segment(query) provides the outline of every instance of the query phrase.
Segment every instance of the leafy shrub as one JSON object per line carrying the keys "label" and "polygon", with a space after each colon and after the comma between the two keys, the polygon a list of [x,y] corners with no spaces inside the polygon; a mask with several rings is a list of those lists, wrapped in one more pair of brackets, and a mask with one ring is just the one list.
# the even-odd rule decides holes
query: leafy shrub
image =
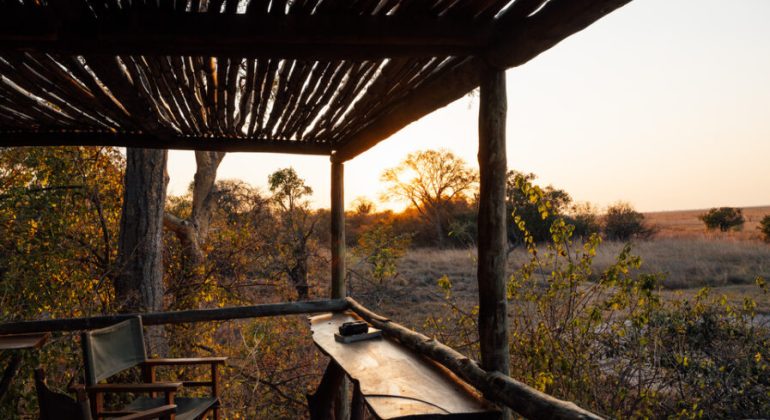
{"label": "leafy shrub", "polygon": [[[545,242],[551,239],[550,228],[552,223],[561,215],[565,213],[572,199],[568,193],[563,190],[549,186],[542,188],[532,183],[537,177],[532,172],[527,174],[512,170],[508,172],[506,183],[506,210],[509,216],[509,225],[508,234],[510,243],[517,244],[522,244],[524,239],[519,229],[514,227],[514,218],[518,218],[519,222],[523,222],[528,232],[537,243]],[[544,196],[545,200],[542,208],[535,202],[530,199],[532,193]]]}
{"label": "leafy shrub", "polygon": [[620,202],[608,208],[603,221],[603,230],[606,238],[612,240],[627,241],[633,238],[639,238],[643,239],[647,238],[653,234],[654,230],[645,224],[644,215],[638,212],[628,203]]}
{"label": "leafy shrub", "polygon": [[770,215],[767,215],[763,217],[763,218],[760,222],[759,228],[762,233],[764,236],[765,241],[770,242]]}
{"label": "leafy shrub", "polygon": [[397,263],[399,259],[405,255],[410,243],[410,236],[404,234],[398,235],[394,234],[391,225],[385,224],[378,224],[373,226],[366,231],[359,237],[358,246],[354,251],[354,254],[360,257],[365,264],[366,270],[366,276],[372,280],[377,284],[381,285],[390,279],[394,278],[397,274]]}
{"label": "leafy shrub", "polygon": [[[546,246],[537,246],[532,235],[519,223],[530,259],[514,272],[508,284],[510,331],[511,376],[540,390],[611,418],[729,418],[764,417],[770,410],[770,354],[770,328],[757,320],[756,303],[747,298],[742,306],[733,307],[723,298],[712,296],[705,288],[692,299],[680,299],[670,303],[663,300],[659,292],[661,275],[635,274],[642,260],[632,254],[630,245],[625,245],[614,263],[600,273],[594,273],[593,261],[601,241],[599,235],[592,235],[582,244],[571,241],[574,228],[559,218],[551,226],[552,241]],[[479,353],[476,327],[477,305],[470,308],[453,299],[450,279],[442,277],[438,284],[446,295],[450,315],[438,315],[426,325],[434,328],[438,338],[476,358]],[[532,201],[547,210],[542,194],[530,189]],[[758,278],[757,283],[766,297],[766,283]]]}
{"label": "leafy shrub", "polygon": [[741,209],[729,207],[722,207],[718,208],[712,208],[706,213],[699,216],[699,219],[703,221],[709,230],[713,230],[718,228],[721,232],[726,232],[731,229],[740,229],[745,222]]}

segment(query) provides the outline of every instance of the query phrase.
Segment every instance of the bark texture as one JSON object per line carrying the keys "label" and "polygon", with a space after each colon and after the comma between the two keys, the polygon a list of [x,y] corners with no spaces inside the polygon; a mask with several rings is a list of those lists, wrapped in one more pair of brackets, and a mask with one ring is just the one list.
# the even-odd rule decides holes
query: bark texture
{"label": "bark texture", "polygon": [[[167,150],[157,150],[128,148],[124,198],[118,247],[118,273],[115,279],[116,302],[121,312],[157,312],[163,310],[165,289],[163,280],[162,229],[168,177],[166,172]],[[161,327],[149,327],[146,337],[151,354],[165,355],[168,351],[166,340]]]}
{"label": "bark texture", "polygon": [[479,134],[479,149],[478,156],[480,171],[480,185],[478,231],[478,252],[479,330],[482,367],[488,371],[497,371],[505,375],[509,373],[510,358],[508,348],[507,300],[505,278],[506,248],[506,225],[505,184],[507,169],[505,135],[507,103],[506,98],[505,71],[486,68],[482,71],[480,97]]}
{"label": "bark texture", "polygon": [[168,178],[166,172],[167,150],[136,149],[130,148],[127,151],[127,161],[124,198],[120,227],[118,264],[119,270],[115,282],[116,300],[123,312],[142,312],[162,310],[164,293],[162,255],[162,233],[164,208]]}

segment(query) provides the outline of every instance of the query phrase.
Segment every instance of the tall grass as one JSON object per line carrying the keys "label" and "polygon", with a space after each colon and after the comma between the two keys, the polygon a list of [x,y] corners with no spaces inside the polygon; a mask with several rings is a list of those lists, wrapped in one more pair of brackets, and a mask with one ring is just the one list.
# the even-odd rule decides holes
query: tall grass
{"label": "tall grass", "polygon": [[[641,273],[660,273],[664,275],[663,288],[682,289],[752,284],[758,275],[770,279],[770,245],[757,241],[743,241],[726,239],[684,238],[665,238],[633,243],[633,253],[642,257]],[[415,249],[409,251],[399,264],[401,281],[416,285],[435,285],[437,279],[443,275],[448,275],[459,292],[475,292],[475,249]],[[600,272],[610,265],[623,247],[623,242],[605,242],[599,248],[594,262],[595,272]],[[512,251],[507,262],[510,273],[528,260],[524,249]]]}

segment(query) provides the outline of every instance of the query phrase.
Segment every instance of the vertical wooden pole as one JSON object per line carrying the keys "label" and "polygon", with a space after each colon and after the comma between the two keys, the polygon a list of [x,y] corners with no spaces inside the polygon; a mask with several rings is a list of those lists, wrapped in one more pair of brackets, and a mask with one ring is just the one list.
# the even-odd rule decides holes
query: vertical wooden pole
{"label": "vertical wooden pole", "polygon": [[[345,234],[344,182],[344,164],[337,161],[332,156],[331,173],[331,280],[331,298],[345,298],[346,292],[345,273],[346,275],[345,258],[346,251]],[[346,420],[350,418],[350,381],[343,374],[337,391],[334,395],[334,418],[338,420]]]}
{"label": "vertical wooden pole", "polygon": [[345,274],[345,254],[346,250],[345,239],[344,187],[344,167],[343,163],[332,161],[331,168],[331,260],[331,298],[343,298],[346,296]]}
{"label": "vertical wooden pole", "polygon": [[505,268],[506,262],[506,225],[505,184],[507,168],[506,153],[506,118],[507,106],[505,76],[504,70],[486,68],[482,71],[480,89],[479,133],[479,145],[478,158],[480,170],[480,188],[478,226],[478,254],[479,330],[482,367],[486,370],[509,374],[510,357],[508,350],[508,328]]}

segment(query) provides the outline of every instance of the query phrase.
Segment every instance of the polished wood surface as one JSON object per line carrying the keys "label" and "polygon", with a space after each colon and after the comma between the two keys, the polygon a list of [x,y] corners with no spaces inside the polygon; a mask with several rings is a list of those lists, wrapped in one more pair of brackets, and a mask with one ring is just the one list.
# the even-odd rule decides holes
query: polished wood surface
{"label": "polished wood surface", "polygon": [[310,318],[314,341],[323,352],[333,359],[357,383],[366,404],[372,413],[381,419],[391,419],[409,416],[446,416],[450,418],[495,418],[499,414],[486,402],[477,396],[470,388],[451,373],[432,362],[414,353],[397,343],[386,338],[382,338],[346,344],[335,342],[334,334],[342,323],[359,319],[349,313],[320,315]]}
{"label": "polished wood surface", "polygon": [[0,335],[0,350],[38,349],[42,346],[50,335],[49,333],[28,333],[26,334]]}

